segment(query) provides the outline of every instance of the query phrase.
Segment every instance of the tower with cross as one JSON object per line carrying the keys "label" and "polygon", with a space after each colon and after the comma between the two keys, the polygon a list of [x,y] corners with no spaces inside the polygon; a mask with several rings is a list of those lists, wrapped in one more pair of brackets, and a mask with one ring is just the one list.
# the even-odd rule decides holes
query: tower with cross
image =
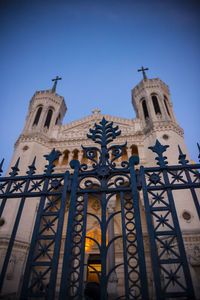
{"label": "tower with cross", "polygon": [[61,124],[67,108],[65,103],[64,98],[56,93],[56,88],[58,80],[62,80],[59,76],[55,76],[57,77],[51,80],[54,82],[52,89],[41,91],[36,91],[32,98],[30,102],[28,115],[26,121],[23,131],[23,136],[30,135],[30,134],[35,135],[42,134],[50,137],[53,133],[52,128]]}
{"label": "tower with cross", "polygon": [[[89,155],[84,151],[84,147],[91,147],[90,141],[86,138],[90,128],[101,122],[103,118],[111,122],[113,127],[119,126],[122,135],[116,137],[115,143],[123,146],[123,155],[115,160],[118,153],[112,145],[109,159],[116,163],[117,172],[131,156],[138,156],[141,164],[145,167],[156,166],[155,153],[147,148],[156,144],[157,138],[162,145],[171,145],[167,150],[168,161],[172,165],[177,163],[178,149],[179,144],[182,151],[187,154],[187,159],[190,159],[184,140],[183,133],[174,115],[169,88],[160,78],[147,78],[145,71],[149,69],[142,66],[138,71],[143,73],[143,79],[132,89],[132,102],[136,115],[136,119],[108,115],[96,108],[90,115],[84,115],[81,119],[73,121],[63,125],[62,122],[67,108],[63,97],[56,93],[57,82],[62,79],[58,76],[52,79],[53,87],[43,91],[36,91],[31,100],[25,126],[16,143],[12,160],[7,175],[11,171],[18,157],[21,157],[19,163],[20,175],[25,175],[28,168],[36,155],[36,165],[38,174],[42,174],[46,164],[44,156],[54,148],[56,152],[62,154],[55,162],[55,173],[63,173],[67,170],[72,171],[70,164],[71,160],[78,160],[83,167],[86,163],[90,169],[92,165],[87,156],[93,157],[94,161],[98,158],[99,152],[91,150]],[[6,281],[8,291],[13,294],[19,290],[20,281],[24,273],[24,268],[19,265],[18,260],[23,267],[27,256],[25,250],[29,247],[38,203],[34,201],[27,205],[21,233],[16,244],[15,263],[10,264],[13,270],[12,279]],[[196,236],[200,226],[196,224],[194,212],[188,200],[190,195],[184,193],[181,197],[181,202],[177,202],[177,214],[184,233],[184,238],[189,246],[192,247],[199,244],[200,234]],[[115,211],[116,215],[109,230],[111,236],[122,232],[118,222],[118,210],[120,206],[120,194],[115,197],[110,197],[106,212],[108,216]],[[119,294],[124,291],[123,271],[116,271],[108,285],[109,297],[113,299],[112,293],[117,290]],[[95,257],[95,263],[101,268],[101,259],[95,243],[86,243],[84,264],[92,263]],[[109,268],[114,266],[116,260],[120,265],[123,254],[123,243],[119,242],[116,249],[114,246],[109,248]],[[87,203],[90,214],[98,217],[100,206],[98,199],[94,199],[93,195],[99,191],[95,188],[88,199]],[[87,224],[87,235],[91,237],[95,236],[101,240],[96,220],[88,217]],[[144,225],[144,239],[148,236],[147,227],[144,219],[144,205],[142,192],[140,195],[141,218]],[[15,207],[11,206],[8,210],[8,217],[15,216],[18,208],[18,201]],[[149,251],[145,251],[150,278],[152,278]],[[83,280],[95,279],[94,273],[88,268],[88,277]],[[66,207],[64,220],[67,222],[69,207]],[[153,295],[152,283],[149,287]],[[189,222],[183,218],[189,216]],[[124,203],[128,202],[130,198],[126,198]],[[12,288],[15,279],[17,283]],[[169,176],[176,176],[174,172]],[[52,199],[57,201],[53,194]],[[53,192],[57,193],[57,187]],[[54,213],[53,207],[50,213]],[[59,278],[62,276],[58,271]],[[3,238],[2,249],[4,244]]]}

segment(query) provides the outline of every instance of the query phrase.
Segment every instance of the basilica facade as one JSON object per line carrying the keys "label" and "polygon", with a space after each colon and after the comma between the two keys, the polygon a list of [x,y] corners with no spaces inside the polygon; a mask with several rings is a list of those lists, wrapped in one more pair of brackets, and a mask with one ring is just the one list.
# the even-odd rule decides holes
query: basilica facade
{"label": "basilica facade", "polygon": [[[64,98],[56,93],[56,80],[52,89],[41,91],[36,91],[30,102],[24,128],[15,144],[14,153],[7,174],[11,173],[11,168],[20,156],[19,167],[19,175],[25,175],[36,155],[36,174],[42,174],[45,168],[46,162],[44,156],[54,148],[56,153],[60,154],[54,163],[56,173],[71,172],[70,160],[77,160],[82,164],[87,164],[89,169],[92,167],[93,162],[89,160],[83,148],[93,147],[94,143],[87,136],[90,128],[94,128],[94,123],[98,124],[104,119],[108,122],[113,122],[113,127],[118,126],[122,133],[111,144],[123,145],[123,154],[115,162],[118,167],[123,161],[127,161],[132,155],[139,158],[139,166],[150,167],[156,166],[155,154],[148,148],[154,146],[157,139],[162,145],[169,145],[166,151],[167,160],[169,165],[177,165],[179,153],[178,145],[190,163],[190,157],[184,139],[183,130],[179,125],[174,114],[169,88],[160,78],[149,79],[145,77],[132,91],[132,104],[136,114],[136,118],[130,119],[112,116],[101,113],[98,109],[94,109],[91,115],[67,124],[61,124],[67,110]],[[194,287],[197,298],[200,299],[199,281],[200,277],[200,225],[196,210],[190,195],[190,191],[181,192],[175,190],[174,194],[176,210],[182,234]],[[29,250],[32,233],[39,204],[39,200],[26,202],[16,237],[16,241],[12,253],[3,289],[3,295],[18,295],[22,285],[24,271],[27,254]],[[92,213],[100,218],[100,204],[96,198],[89,196],[88,201],[88,218],[86,230],[86,234],[89,238],[85,241],[85,265],[91,265],[84,270],[84,284],[100,281],[93,268],[101,273],[101,262],[97,245],[93,242],[94,238],[99,244],[101,240],[101,230],[95,219],[91,217]],[[139,204],[142,228],[150,298],[155,300],[155,283],[153,278],[147,227],[143,194],[139,191]],[[19,204],[17,201],[11,201],[6,204],[4,215],[5,223],[0,229],[1,241],[1,250],[3,257],[11,232],[11,226]],[[115,299],[123,294],[124,284],[124,275],[123,266],[113,273],[107,289],[110,299]],[[120,264],[123,256],[123,247],[121,239],[116,239],[114,247],[110,247],[108,262],[109,268]],[[120,215],[116,215],[114,219],[107,238],[114,237],[121,234],[123,230],[120,220]],[[107,215],[120,210],[120,199],[118,195],[110,198],[107,208]],[[65,211],[66,215],[64,228],[66,228],[69,211],[68,204]],[[62,263],[58,264],[58,278],[61,278]],[[63,256],[65,235],[65,229],[61,249],[61,256]]]}

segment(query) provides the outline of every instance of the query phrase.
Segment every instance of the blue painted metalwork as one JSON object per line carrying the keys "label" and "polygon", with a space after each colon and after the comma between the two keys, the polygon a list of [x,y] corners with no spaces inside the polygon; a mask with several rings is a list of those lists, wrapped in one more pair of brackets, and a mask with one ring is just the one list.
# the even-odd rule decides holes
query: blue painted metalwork
{"label": "blue painted metalwork", "polygon": [[[132,156],[128,161],[121,161],[126,143],[122,145],[109,145],[121,132],[118,128],[103,118],[101,122],[95,125],[87,136],[101,147],[83,147],[85,156],[92,164],[81,164],[75,160],[70,163],[73,173],[66,172],[62,174],[54,174],[54,162],[60,155],[53,149],[51,153],[45,156],[48,162],[42,175],[35,174],[35,157],[25,176],[19,176],[19,158],[8,176],[0,178],[0,196],[2,200],[0,210],[0,217],[3,216],[4,209],[8,199],[19,198],[19,206],[1,274],[0,283],[2,287],[13,248],[25,202],[32,198],[39,204],[38,208],[24,275],[20,299],[38,298],[43,299],[84,299],[86,274],[89,267],[96,274],[100,284],[99,291],[101,300],[108,299],[108,287],[113,278],[117,278],[116,271],[124,272],[124,293],[116,295],[116,299],[149,299],[144,245],[139,202],[139,190],[143,190],[146,218],[149,237],[155,288],[157,299],[183,297],[189,299],[194,299],[194,294],[182,238],[175,207],[172,190],[190,189],[198,215],[200,210],[196,192],[196,188],[200,188],[200,176],[198,171],[200,164],[190,164],[179,146],[179,164],[174,166],[168,166],[167,157],[162,155],[169,146],[160,144],[157,140],[155,146],[148,148],[156,153],[157,167],[135,169],[140,159]],[[101,271],[86,261],[85,248],[88,241],[92,242],[99,255],[101,264]],[[121,263],[106,264],[111,258],[117,241],[121,242],[123,249],[123,255]],[[100,233],[99,238],[88,233],[88,218],[93,218]],[[121,233],[112,236],[115,216],[120,216],[121,222]],[[88,205],[89,201],[96,201],[98,208],[98,214],[91,213]],[[112,201],[118,201],[117,210],[108,210]],[[69,200],[68,218],[66,229],[63,225]],[[59,262],[62,266],[61,280],[58,268]],[[61,254],[61,244],[65,239],[65,244]],[[3,160],[0,165],[0,174],[2,171]]]}
{"label": "blue painted metalwork", "polygon": [[[92,266],[90,266],[98,276],[100,282],[101,300],[107,299],[107,289],[110,278],[119,267],[123,266],[125,270],[125,276],[124,280],[125,290],[125,295],[120,295],[120,299],[140,299],[138,298],[148,299],[148,291],[141,225],[138,196],[134,169],[135,161],[131,159],[129,167],[129,162],[122,162],[118,169],[115,161],[123,155],[124,145],[107,146],[121,133],[118,129],[118,126],[114,127],[112,121],[110,123],[103,118],[100,124],[95,124],[95,129],[90,129],[90,133],[87,137],[92,139],[95,143],[100,144],[101,148],[93,147],[83,147],[85,153],[85,157],[93,162],[91,169],[85,164],[79,166],[77,162],[72,165],[75,169],[72,183],[70,204],[67,231],[60,291],[60,299],[83,299],[84,295],[83,282],[83,269],[84,257],[85,239],[91,240],[96,244],[101,260],[101,273]],[[123,236],[123,245],[124,251],[122,263],[108,270],[107,263],[109,249],[114,242]],[[122,214],[122,225],[123,235],[113,236],[107,243],[108,227],[112,219],[118,214]],[[101,231],[101,241],[86,235],[86,225],[88,216],[95,219]],[[87,200],[91,196],[98,201],[100,208],[100,215],[98,216],[86,211]],[[116,211],[108,216],[107,209],[110,199],[119,196],[121,204],[121,211]],[[76,206],[80,206],[80,202],[83,212],[83,218],[77,222],[76,217]],[[82,237],[80,243],[77,243],[77,237],[80,233],[80,225]],[[134,240],[134,247],[132,247],[132,240]],[[132,261],[136,262],[133,267]],[[76,277],[76,281],[71,279]]]}
{"label": "blue painted metalwork", "polygon": [[140,169],[142,177],[143,192],[147,219],[147,225],[149,234],[154,278],[157,299],[161,299],[183,297],[187,299],[195,299],[190,273],[188,265],[180,228],[177,215],[172,191],[179,189],[190,189],[198,214],[199,212],[199,205],[195,190],[195,188],[200,187],[200,177],[198,171],[200,165],[188,165],[188,160],[186,160],[186,155],[182,153],[180,146],[179,148],[179,161],[180,165],[172,166],[168,166],[167,157],[163,155],[169,145],[162,146],[157,139],[155,146],[148,148],[157,154],[156,159],[159,167],[146,168],[142,167]]}

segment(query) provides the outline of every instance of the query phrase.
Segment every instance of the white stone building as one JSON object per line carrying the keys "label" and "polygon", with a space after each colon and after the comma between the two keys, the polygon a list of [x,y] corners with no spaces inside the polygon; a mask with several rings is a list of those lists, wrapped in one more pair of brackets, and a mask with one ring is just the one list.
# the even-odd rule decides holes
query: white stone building
{"label": "white stone building", "polygon": [[[24,174],[36,155],[36,165],[38,174],[42,173],[45,167],[44,155],[49,153],[54,147],[57,152],[62,154],[56,162],[56,172],[63,172],[70,169],[69,162],[73,159],[77,159],[83,163],[87,163],[82,146],[93,146],[92,142],[86,136],[95,123],[99,123],[104,116],[107,121],[112,121],[123,132],[112,144],[123,144],[127,142],[122,159],[118,161],[118,165],[122,160],[126,160],[132,155],[139,156],[140,164],[145,167],[156,166],[155,154],[147,148],[155,144],[157,138],[163,146],[168,143],[169,147],[166,152],[169,164],[178,164],[178,144],[187,156],[188,161],[190,158],[184,141],[183,130],[179,125],[174,114],[169,88],[160,78],[150,79],[144,78],[132,91],[132,102],[137,117],[133,119],[121,118],[102,114],[98,109],[94,109],[92,114],[79,120],[63,125],[62,121],[67,109],[64,98],[55,92],[55,84],[53,89],[35,92],[31,100],[24,128],[16,142],[13,156],[7,174],[20,156],[19,174]],[[197,296],[200,300],[199,284],[200,280],[200,226],[195,207],[191,199],[189,191],[182,192],[181,197],[178,190],[175,202],[181,228],[195,288]],[[25,204],[25,210],[17,234],[16,242],[12,254],[3,290],[3,294],[9,294],[18,293],[22,278],[26,258],[37,209],[37,202],[31,201]],[[1,241],[1,250],[4,254],[10,234],[13,221],[18,203],[17,201],[9,201],[6,206],[4,214],[5,223],[0,229]],[[142,192],[140,194],[142,223],[145,245],[147,242],[147,233]],[[91,219],[87,228],[89,235],[98,234],[98,229]],[[90,255],[97,253],[94,245],[88,243],[86,251],[86,262]],[[115,247],[116,263],[120,262],[122,249],[119,241]],[[89,210],[97,214],[99,207],[97,202],[90,199]],[[151,273],[149,252],[147,245],[146,254],[147,271]],[[123,284],[119,271],[118,278],[118,295]],[[116,217],[114,233],[121,230]],[[118,202],[112,201],[111,210],[117,208]],[[151,298],[153,299],[153,289],[149,280]],[[86,273],[85,279],[87,282],[87,275]]]}

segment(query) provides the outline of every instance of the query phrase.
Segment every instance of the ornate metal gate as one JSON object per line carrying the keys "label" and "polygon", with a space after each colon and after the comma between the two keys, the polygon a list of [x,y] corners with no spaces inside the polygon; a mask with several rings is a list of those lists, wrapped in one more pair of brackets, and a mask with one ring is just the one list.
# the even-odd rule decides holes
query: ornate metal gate
{"label": "ornate metal gate", "polygon": [[[70,164],[74,173],[54,174],[54,161],[61,155],[52,150],[51,154],[45,156],[48,162],[44,174],[40,175],[35,175],[35,158],[26,176],[18,176],[18,160],[9,177],[2,177],[0,186],[1,208],[0,215],[3,221],[3,212],[7,199],[18,198],[19,202],[18,210],[3,264],[0,283],[2,288],[11,255],[25,202],[34,197],[39,204],[22,284],[20,291],[19,299],[29,299],[33,298],[50,299],[90,299],[90,292],[96,295],[94,299],[149,299],[149,292],[150,280],[145,261],[149,246],[151,254],[151,263],[147,268],[153,272],[156,298],[163,299],[181,297],[185,299],[195,299],[185,251],[174,202],[173,190],[190,189],[199,217],[200,213],[199,203],[195,189],[200,187],[199,164],[190,166],[180,148],[179,165],[175,166],[167,166],[166,157],[162,155],[168,146],[163,146],[157,141],[154,147],[149,148],[157,154],[158,167],[135,169],[140,160],[136,155],[127,160],[116,164],[122,157],[125,145],[109,145],[120,133],[118,126],[114,126],[103,118],[100,123],[95,125],[87,136],[101,147],[83,147],[86,158],[93,162],[90,168],[85,164],[80,165],[79,161],[73,160]],[[141,212],[139,190],[143,190],[147,226],[150,246],[143,244],[143,229],[145,220],[141,221]],[[90,284],[88,279],[90,274],[97,279],[95,283]],[[122,250],[122,256],[114,258],[119,246]],[[87,227],[91,224],[95,224],[96,235]],[[95,203],[97,208],[95,213],[90,210],[91,203]],[[95,254],[87,249],[92,245],[95,250]],[[117,219],[119,227],[116,231],[115,223]],[[91,259],[92,255],[96,257],[93,265]]]}

